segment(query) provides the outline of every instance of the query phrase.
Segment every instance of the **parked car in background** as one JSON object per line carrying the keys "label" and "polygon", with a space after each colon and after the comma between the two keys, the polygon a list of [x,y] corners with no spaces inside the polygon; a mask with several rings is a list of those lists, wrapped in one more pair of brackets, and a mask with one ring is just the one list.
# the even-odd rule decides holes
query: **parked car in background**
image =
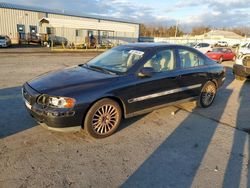
{"label": "parked car in background", "polygon": [[237,48],[241,45],[238,43],[236,43],[232,45],[232,48]]}
{"label": "parked car in background", "polygon": [[93,137],[98,138],[106,137],[115,132],[119,125],[122,118],[126,118],[149,112],[162,107],[186,101],[197,100],[199,105],[205,108],[210,106],[213,102],[218,89],[223,83],[225,79],[225,70],[223,66],[215,62],[195,49],[186,46],[155,43],[133,43],[135,44],[121,45],[111,49],[84,64],[46,74],[25,83],[22,89],[23,97],[28,110],[34,118],[40,122],[46,123],[51,130],[63,130],[63,128],[84,128],[87,133]]}
{"label": "parked car in background", "polygon": [[11,40],[8,36],[4,35],[0,35],[0,47],[7,47],[11,46]]}
{"label": "parked car in background", "polygon": [[186,43],[185,45],[191,47],[193,47],[198,43],[194,42],[188,42],[190,43]]}
{"label": "parked car in background", "polygon": [[195,48],[201,52],[205,54],[207,52],[212,50],[213,46],[212,44],[206,43],[198,43],[193,47]]}
{"label": "parked car in background", "polygon": [[233,67],[233,72],[235,76],[235,79],[239,80],[243,80],[248,79],[250,78],[250,54],[245,54],[243,55],[239,55],[236,60],[236,62]]}
{"label": "parked car in background", "polygon": [[67,38],[59,36],[53,35],[49,35],[48,40],[48,42],[49,46],[53,46],[62,45],[67,46],[68,42]]}
{"label": "parked car in background", "polygon": [[238,54],[241,55],[246,54],[250,54],[250,42],[246,43],[240,46],[239,51],[238,49]]}
{"label": "parked car in background", "polygon": [[218,41],[216,45],[216,46],[221,47],[227,47],[228,45],[229,44],[225,41]]}
{"label": "parked car in background", "polygon": [[236,54],[229,48],[224,48],[220,47],[218,48],[214,48],[210,51],[206,53],[207,56],[212,59],[218,62],[218,63],[222,63],[222,61],[227,60],[235,60],[236,58]]}

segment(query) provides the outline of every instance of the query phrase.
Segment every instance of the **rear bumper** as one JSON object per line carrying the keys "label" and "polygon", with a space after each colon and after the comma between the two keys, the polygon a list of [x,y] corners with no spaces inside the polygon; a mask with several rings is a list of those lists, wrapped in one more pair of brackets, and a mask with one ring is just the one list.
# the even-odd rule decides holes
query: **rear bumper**
{"label": "rear bumper", "polygon": [[246,67],[242,65],[236,64],[234,64],[233,68],[233,72],[235,75],[247,78],[250,77],[250,67]]}

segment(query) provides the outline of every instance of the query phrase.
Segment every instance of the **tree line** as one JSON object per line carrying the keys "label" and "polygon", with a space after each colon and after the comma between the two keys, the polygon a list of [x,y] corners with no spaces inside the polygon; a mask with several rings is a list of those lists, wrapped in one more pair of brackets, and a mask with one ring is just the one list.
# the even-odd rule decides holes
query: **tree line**
{"label": "tree line", "polygon": [[[140,36],[149,37],[177,37],[182,36],[185,34],[190,34],[191,36],[200,35],[201,35],[210,31],[216,28],[212,28],[209,26],[199,26],[193,27],[190,33],[186,33],[177,26],[155,26],[143,24],[141,24],[140,27]],[[236,27],[234,28],[220,28],[220,30],[231,31],[242,36],[250,35],[250,27]]]}

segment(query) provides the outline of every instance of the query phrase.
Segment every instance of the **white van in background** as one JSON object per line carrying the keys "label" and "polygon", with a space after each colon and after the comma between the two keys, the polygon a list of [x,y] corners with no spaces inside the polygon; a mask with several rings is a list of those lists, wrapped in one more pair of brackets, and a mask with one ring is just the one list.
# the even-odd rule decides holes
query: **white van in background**
{"label": "white van in background", "polygon": [[250,42],[246,43],[241,46],[240,47],[238,51],[238,54],[241,55],[246,54],[250,54]]}

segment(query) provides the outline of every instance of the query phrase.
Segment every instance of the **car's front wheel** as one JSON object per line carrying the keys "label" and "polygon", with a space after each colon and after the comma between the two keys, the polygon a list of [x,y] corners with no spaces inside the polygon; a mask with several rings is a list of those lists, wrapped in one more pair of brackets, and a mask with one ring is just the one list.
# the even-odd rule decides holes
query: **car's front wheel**
{"label": "car's front wheel", "polygon": [[198,103],[200,107],[206,108],[210,106],[213,102],[216,95],[217,90],[216,86],[213,81],[208,81],[203,87],[201,91]]}
{"label": "car's front wheel", "polygon": [[98,101],[91,107],[87,113],[86,118],[85,116],[84,127],[85,131],[91,136],[95,138],[103,138],[109,136],[115,132],[119,125],[121,120],[122,112],[121,114],[121,109],[118,103],[113,100],[106,98]]}

